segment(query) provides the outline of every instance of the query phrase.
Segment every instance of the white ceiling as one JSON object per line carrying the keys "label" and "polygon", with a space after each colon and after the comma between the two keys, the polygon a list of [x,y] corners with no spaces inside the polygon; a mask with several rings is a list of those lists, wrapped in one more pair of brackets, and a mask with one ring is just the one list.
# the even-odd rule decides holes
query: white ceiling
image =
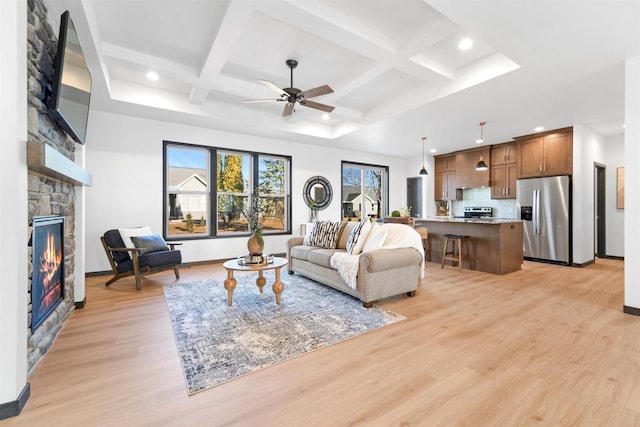
{"label": "white ceiling", "polygon": [[[93,77],[92,109],[290,140],[302,143],[362,150],[399,157],[422,156],[422,135],[427,137],[427,146],[443,153],[474,146],[479,133],[478,122],[485,121],[485,143],[505,142],[516,136],[532,133],[535,125],[551,129],[583,123],[604,135],[621,134],[624,115],[624,59],[640,55],[640,0],[232,0],[49,0],[47,4],[55,32],[60,14],[69,9]],[[283,103],[244,104],[243,99],[278,97],[256,80],[269,80],[281,87],[288,87],[290,75],[284,61],[290,58],[300,61],[293,75],[295,87],[305,90],[328,83],[335,92],[312,100],[337,107],[326,122],[318,110],[298,106],[292,118],[282,118]],[[466,52],[456,47],[463,37],[473,38],[474,46]],[[144,77],[151,69],[161,77],[156,83]]]}

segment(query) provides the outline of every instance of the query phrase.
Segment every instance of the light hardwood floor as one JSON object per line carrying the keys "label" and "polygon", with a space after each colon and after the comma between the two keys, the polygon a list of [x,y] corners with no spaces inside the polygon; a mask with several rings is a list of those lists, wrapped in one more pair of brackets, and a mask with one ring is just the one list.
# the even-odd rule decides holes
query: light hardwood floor
{"label": "light hardwood floor", "polygon": [[[623,314],[623,261],[601,260],[583,269],[525,262],[522,271],[503,276],[467,271],[459,274],[455,268],[428,263],[427,276],[414,299],[403,296],[382,301],[380,305],[407,316],[407,320],[307,354],[188,397],[162,291],[162,284],[175,280],[171,271],[145,278],[142,291],[136,292],[133,279],[123,279],[105,289],[105,277],[87,278],[87,307],[72,314],[49,352],[30,377],[31,397],[20,416],[0,422],[0,426],[365,426],[506,426],[529,425],[623,426],[640,425],[640,317]],[[220,264],[181,268],[181,281],[226,276]],[[283,300],[296,289],[284,288]]]}

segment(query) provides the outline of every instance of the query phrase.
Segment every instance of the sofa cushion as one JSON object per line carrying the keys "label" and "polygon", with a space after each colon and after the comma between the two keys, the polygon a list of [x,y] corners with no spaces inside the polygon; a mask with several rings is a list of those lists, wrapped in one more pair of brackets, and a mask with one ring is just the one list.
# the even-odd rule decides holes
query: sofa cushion
{"label": "sofa cushion", "polygon": [[308,261],[308,256],[309,252],[317,249],[319,248],[311,246],[305,245],[297,245],[299,246],[295,246],[291,247],[290,252],[290,257],[292,258],[296,258],[302,260]]}
{"label": "sofa cushion", "polygon": [[144,253],[149,253],[170,250],[163,238],[160,235],[156,234],[155,235],[145,236],[131,236],[131,240],[136,248],[141,248],[145,250]]}
{"label": "sofa cushion", "polygon": [[352,231],[360,222],[354,221],[346,221],[340,233],[336,247],[338,249],[347,249],[347,243],[349,236]]}
{"label": "sofa cushion", "polygon": [[371,228],[372,228],[371,223],[368,219],[364,219],[357,224],[353,229],[348,237],[346,248],[347,253],[354,255],[358,254],[361,252]]}
{"label": "sofa cushion", "polygon": [[310,246],[315,246],[327,249],[335,249],[339,233],[345,222],[339,221],[317,221],[313,223],[312,231],[305,238],[304,244]]}
{"label": "sofa cushion", "polygon": [[330,264],[331,257],[337,252],[345,252],[344,250],[338,249],[329,249],[315,248],[317,249],[308,252],[308,261],[316,265],[328,268],[332,268]]}

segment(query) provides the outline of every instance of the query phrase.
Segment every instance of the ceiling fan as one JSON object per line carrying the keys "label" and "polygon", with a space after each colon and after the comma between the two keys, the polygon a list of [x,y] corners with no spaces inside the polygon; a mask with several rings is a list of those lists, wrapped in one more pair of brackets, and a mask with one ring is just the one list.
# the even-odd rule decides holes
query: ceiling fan
{"label": "ceiling fan", "polygon": [[297,60],[289,59],[285,63],[290,69],[291,78],[289,87],[282,89],[270,81],[266,80],[258,80],[258,82],[280,95],[280,97],[275,99],[261,99],[243,100],[243,102],[248,103],[270,102],[274,101],[286,103],[283,113],[283,117],[289,116],[293,113],[296,102],[303,106],[327,112],[332,112],[336,107],[308,100],[310,98],[333,93],[333,89],[326,85],[303,91],[297,88],[293,87],[293,71],[298,65]]}

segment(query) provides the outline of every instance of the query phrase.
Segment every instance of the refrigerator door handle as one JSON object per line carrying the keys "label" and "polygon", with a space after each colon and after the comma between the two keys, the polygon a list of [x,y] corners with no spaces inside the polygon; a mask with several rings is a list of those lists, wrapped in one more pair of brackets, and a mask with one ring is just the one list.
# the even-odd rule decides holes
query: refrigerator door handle
{"label": "refrigerator door handle", "polygon": [[540,190],[534,190],[533,193],[533,234],[540,234]]}

